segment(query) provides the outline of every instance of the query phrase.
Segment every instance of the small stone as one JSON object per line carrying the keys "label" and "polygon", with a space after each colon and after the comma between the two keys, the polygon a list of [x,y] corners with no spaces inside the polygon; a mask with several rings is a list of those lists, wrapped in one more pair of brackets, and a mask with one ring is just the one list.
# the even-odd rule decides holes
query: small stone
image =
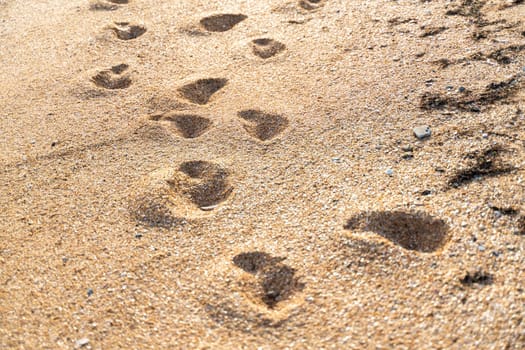
{"label": "small stone", "polygon": [[427,138],[431,136],[431,131],[430,127],[425,125],[426,126],[418,126],[413,129],[414,134],[419,140]]}
{"label": "small stone", "polygon": [[458,88],[458,92],[463,93],[466,91],[466,88],[461,86],[461,87]]}
{"label": "small stone", "polygon": [[430,190],[425,190],[421,192],[421,195],[426,196],[430,195],[431,193],[432,195],[432,191]]}
{"label": "small stone", "polygon": [[483,133],[482,136],[483,139],[487,139],[489,135],[487,133]]}
{"label": "small stone", "polygon": [[449,85],[450,86],[446,86],[446,90],[449,91],[450,91],[454,90],[454,87]]}
{"label": "small stone", "polygon": [[136,234],[135,233],[135,238],[138,239],[142,238],[144,236],[140,233]]}
{"label": "small stone", "polygon": [[87,291],[88,298],[89,297],[92,295],[93,295],[94,292],[93,289],[89,288]]}
{"label": "small stone", "polygon": [[485,251],[485,247],[483,245],[479,245],[478,248],[479,251]]}
{"label": "small stone", "polygon": [[389,176],[392,176],[394,172],[392,169],[387,169],[385,173]]}
{"label": "small stone", "polygon": [[78,340],[75,343],[76,347],[79,348],[87,345],[88,343],[89,345],[89,339],[87,338],[82,338]]}
{"label": "small stone", "polygon": [[402,147],[401,146],[402,151],[407,152],[411,152],[413,151],[413,147],[410,145],[406,145]]}

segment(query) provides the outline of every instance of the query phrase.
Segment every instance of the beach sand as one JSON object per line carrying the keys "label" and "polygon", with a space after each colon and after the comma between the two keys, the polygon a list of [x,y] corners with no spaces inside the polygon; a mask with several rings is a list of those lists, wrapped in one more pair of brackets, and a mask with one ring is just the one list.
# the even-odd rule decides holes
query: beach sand
{"label": "beach sand", "polygon": [[[0,0],[0,166],[0,349],[524,349],[525,340],[525,2],[517,0],[408,1],[284,0],[253,1],[51,0],[28,1]],[[418,127],[428,134],[420,140],[413,132]]]}

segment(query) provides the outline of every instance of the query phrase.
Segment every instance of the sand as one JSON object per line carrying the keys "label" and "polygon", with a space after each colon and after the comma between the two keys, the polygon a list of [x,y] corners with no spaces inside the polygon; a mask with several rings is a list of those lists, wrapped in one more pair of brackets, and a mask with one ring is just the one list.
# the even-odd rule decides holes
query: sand
{"label": "sand", "polygon": [[[0,116],[0,349],[242,349],[524,349],[525,345],[525,2],[513,0],[410,1],[280,0],[256,1],[49,0],[31,1],[0,0]],[[430,126],[431,136],[420,140],[414,136],[414,127]]]}

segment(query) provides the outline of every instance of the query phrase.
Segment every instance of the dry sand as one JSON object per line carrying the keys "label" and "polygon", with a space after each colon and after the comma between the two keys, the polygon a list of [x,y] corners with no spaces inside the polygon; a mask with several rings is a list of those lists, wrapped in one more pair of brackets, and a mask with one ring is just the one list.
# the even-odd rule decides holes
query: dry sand
{"label": "dry sand", "polygon": [[[525,349],[525,2],[513,0],[408,1],[288,0],[248,1],[58,0],[0,1],[0,130],[2,175],[0,185],[0,349],[168,349],[179,348],[220,349],[320,349]],[[422,141],[413,136],[413,127],[429,125],[433,135]]]}

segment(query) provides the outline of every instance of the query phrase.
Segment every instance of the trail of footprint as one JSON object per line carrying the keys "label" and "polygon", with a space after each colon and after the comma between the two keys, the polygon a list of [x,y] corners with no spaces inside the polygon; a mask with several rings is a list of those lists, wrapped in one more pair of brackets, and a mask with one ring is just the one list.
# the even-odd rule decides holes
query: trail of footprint
{"label": "trail of footprint", "polygon": [[152,226],[171,227],[189,219],[201,217],[207,212],[216,209],[218,205],[227,200],[233,191],[233,187],[229,180],[230,175],[228,171],[218,164],[205,161],[190,161],[181,163],[177,169],[166,168],[155,171],[143,179],[139,185],[139,194],[130,202],[130,209],[133,215],[138,221]]}
{"label": "trail of footprint", "polygon": [[207,17],[203,18],[200,21],[201,26],[206,30],[212,32],[224,32],[232,29],[234,26],[243,21],[248,17],[242,14],[218,14]]}
{"label": "trail of footprint", "polygon": [[115,25],[109,28],[114,32],[118,39],[123,40],[129,40],[134,39],[146,33],[147,29],[143,26],[138,24],[134,24],[127,22],[115,22]]}
{"label": "trail of footprint", "polygon": [[193,114],[177,114],[167,113],[169,114],[154,115],[150,117],[151,120],[158,121],[165,125],[170,130],[182,137],[187,138],[195,138],[204,134],[213,124],[208,118]]}
{"label": "trail of footprint", "polygon": [[290,298],[293,294],[304,289],[304,284],[295,276],[296,270],[282,263],[285,258],[277,257],[272,257],[268,254],[263,252],[250,252],[239,254],[233,258],[234,265],[255,276],[259,285],[258,290],[253,291],[258,297],[268,308],[272,309],[276,307],[278,303]]}
{"label": "trail of footprint", "polygon": [[238,115],[244,122],[244,129],[252,136],[262,141],[270,140],[277,136],[285,130],[289,124],[288,119],[280,115],[263,112],[259,110],[245,110],[238,113]]}
{"label": "trail of footprint", "polygon": [[207,78],[205,79],[200,79],[194,82],[185,85],[179,88],[178,91],[185,99],[193,103],[201,105],[207,104],[213,95],[221,89],[227,84],[228,80],[224,78]]}
{"label": "trail of footprint", "polygon": [[389,211],[381,211],[377,212],[367,212],[359,214],[349,219],[343,228],[351,230],[371,231],[381,236],[406,249],[428,253],[433,252],[443,247],[449,241],[448,226],[442,219],[437,219],[425,213],[419,212]]}
{"label": "trail of footprint", "polygon": [[261,39],[256,39],[251,42],[252,46],[252,50],[255,55],[261,58],[266,59],[272,57],[285,50],[286,46],[282,43],[273,39],[267,38],[259,38]]}
{"label": "trail of footprint", "polygon": [[130,68],[127,64],[122,64],[111,67],[110,69],[101,71],[91,78],[91,80],[96,86],[101,87],[107,89],[123,89],[127,88],[132,84],[132,80],[130,74],[125,72]]}

